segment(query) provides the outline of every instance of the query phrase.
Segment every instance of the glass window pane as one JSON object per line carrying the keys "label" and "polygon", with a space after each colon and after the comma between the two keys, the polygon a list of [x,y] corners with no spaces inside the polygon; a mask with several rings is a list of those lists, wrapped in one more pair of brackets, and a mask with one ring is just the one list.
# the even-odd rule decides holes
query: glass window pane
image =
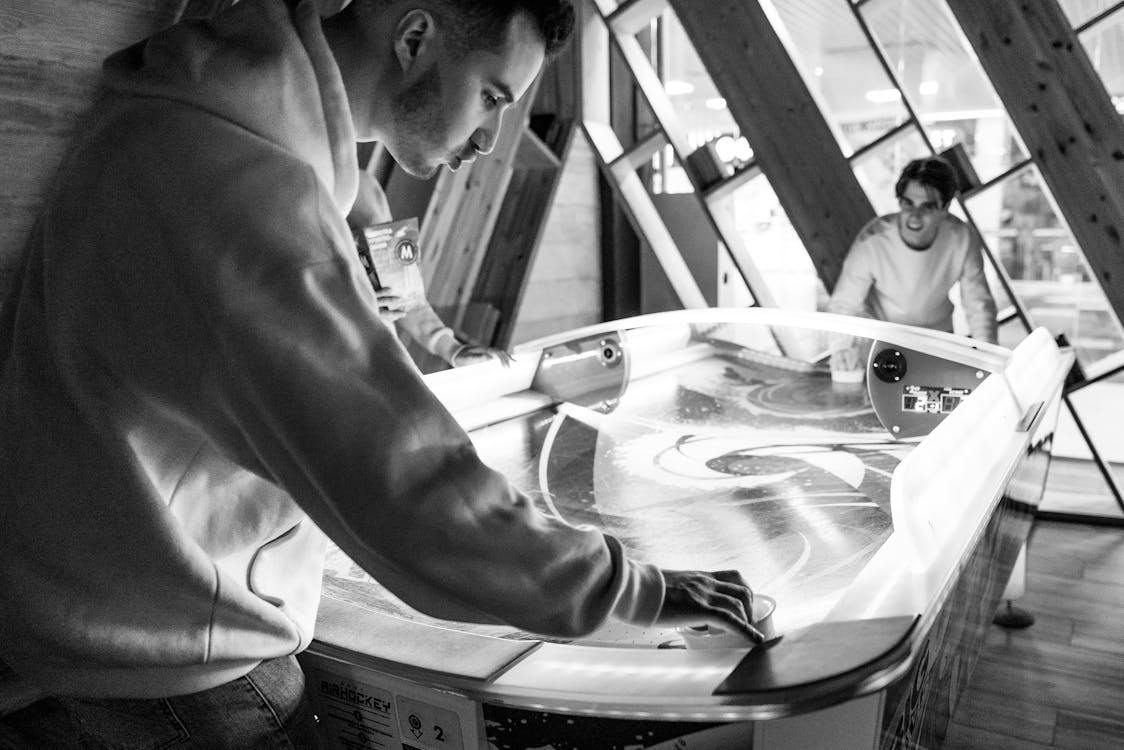
{"label": "glass window pane", "polygon": [[[1002,283],[999,279],[994,265],[985,252],[984,263],[984,270],[988,285],[997,307],[997,317],[1001,320],[1014,311],[1013,304]],[[958,284],[950,292],[949,297],[953,304],[953,331],[962,335],[970,335],[970,327],[962,306]],[[1020,321],[1015,320],[1020,331],[1019,341],[1025,334],[1025,328]]]}
{"label": "glass window pane", "polygon": [[881,136],[907,119],[908,115],[897,92],[865,35],[851,8],[840,2],[808,2],[804,0],[762,0],[762,4],[811,93],[818,100],[822,114],[833,129],[843,153],[850,154]]}
{"label": "glass window pane", "polygon": [[1077,28],[1115,5],[1120,0],[1058,0],[1059,4],[1069,19],[1071,26]]}
{"label": "glass window pane", "polygon": [[[652,174],[646,167],[636,170],[620,187],[627,196],[630,208],[646,231],[652,231],[652,243],[642,240],[643,249],[640,256],[640,275],[641,313],[684,309],[679,290],[697,289],[709,307],[715,304],[716,255],[719,241],[698,197],[693,191],[684,171],[676,165],[669,165],[661,178],[671,190],[656,192],[644,183],[646,173]],[[663,238],[670,238],[669,245]]]}
{"label": "glass window pane", "polygon": [[[815,311],[824,307],[827,295],[808,254],[788,218],[767,178],[759,174],[724,199],[712,203],[712,211],[723,226],[731,226],[743,243],[778,306],[788,309]],[[735,272],[720,280],[720,299],[729,302],[737,300],[737,276]],[[821,342],[814,340],[802,354],[810,356],[822,351]],[[730,291],[721,292],[723,280]]]}
{"label": "glass window pane", "polygon": [[[992,258],[996,258],[994,248],[987,245],[988,255],[985,259],[985,275],[997,307],[997,316],[999,320],[1004,320],[1012,315],[1017,315],[1013,302],[1004,285],[1000,280]],[[1025,331],[1025,325],[1016,317],[1019,326]],[[953,306],[958,308],[958,300]]]}
{"label": "glass window pane", "polygon": [[879,216],[897,211],[898,206],[895,191],[895,185],[902,170],[908,162],[914,159],[932,154],[917,129],[911,126],[885,142],[854,158],[851,163],[856,177]]}
{"label": "glass window pane", "polygon": [[[1120,517],[1122,512],[1092,456],[1087,443],[1077,427],[1068,408],[1064,404],[1061,409],[1053,446],[1053,455],[1044,496],[1039,509],[1046,511],[1113,517]],[[1119,426],[1124,419],[1124,383],[1107,382],[1090,385],[1071,394],[1070,400],[1101,459],[1111,467],[1116,485],[1124,488],[1124,441],[1119,441]]]}
{"label": "glass window pane", "polygon": [[649,189],[654,194],[673,194],[694,192],[694,188],[683,166],[670,145],[666,145],[652,157],[652,166]]}
{"label": "glass window pane", "polygon": [[[660,42],[656,47],[662,51],[663,58],[654,61],[675,113],[681,124],[689,153],[681,155],[685,158],[699,149],[709,148],[720,164],[720,172],[726,176],[752,159],[752,151],[703,64],[674,11],[669,9],[661,17],[659,29]],[[699,175],[707,178],[708,169]]]}
{"label": "glass window pane", "polygon": [[1124,114],[1124,8],[1082,33],[1080,39],[1094,67],[1100,75],[1106,89],[1114,102],[1117,112]]}
{"label": "glass window pane", "polygon": [[1028,334],[1025,327],[1019,318],[1013,318],[999,325],[998,340],[999,345],[1012,349],[1014,349]]}
{"label": "glass window pane", "polygon": [[1054,334],[1065,333],[1084,368],[1124,347],[1124,334],[1099,285],[1090,273],[1082,252],[1057,212],[1035,167],[1028,167],[996,185],[971,197],[966,203],[984,238],[1006,270],[1014,292],[1022,302],[1033,324],[1045,326]]}
{"label": "glass window pane", "polygon": [[1026,158],[1025,149],[1002,105],[945,3],[932,0],[872,0],[861,7],[861,12],[896,75],[903,94],[920,120],[935,150],[942,151],[957,143],[963,144],[980,179],[985,183]]}

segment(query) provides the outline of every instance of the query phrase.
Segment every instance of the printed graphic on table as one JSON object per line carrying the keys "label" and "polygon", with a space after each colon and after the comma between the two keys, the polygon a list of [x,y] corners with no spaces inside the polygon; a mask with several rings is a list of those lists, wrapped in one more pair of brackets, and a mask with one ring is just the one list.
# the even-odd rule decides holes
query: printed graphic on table
{"label": "printed graphic on table", "polygon": [[315,691],[318,698],[321,736],[327,738],[334,748],[353,750],[400,750],[392,696],[389,692],[348,678],[317,671],[313,673],[316,684]]}
{"label": "printed graphic on table", "polygon": [[397,701],[399,725],[404,747],[416,747],[420,750],[464,750],[460,729],[458,716],[455,712],[404,697],[398,696]]}

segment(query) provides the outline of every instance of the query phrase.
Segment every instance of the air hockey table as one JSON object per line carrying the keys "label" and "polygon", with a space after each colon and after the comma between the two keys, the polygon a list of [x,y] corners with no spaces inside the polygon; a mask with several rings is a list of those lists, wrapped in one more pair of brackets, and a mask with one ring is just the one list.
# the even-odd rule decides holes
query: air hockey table
{"label": "air hockey table", "polygon": [[[1012,351],[944,333],[834,315],[752,308],[669,312],[620,320],[542,339],[517,348],[511,368],[492,363],[427,375],[427,382],[470,435],[482,458],[533,497],[542,512],[601,528],[621,539],[631,555],[669,569],[740,570],[755,591],[777,601],[771,624],[782,638],[766,647],[713,644],[675,629],[608,624],[588,637],[562,642],[507,628],[435,620],[407,607],[336,549],[328,554],[315,641],[301,657],[324,739],[332,750],[379,748],[398,750],[640,750],[938,748],[1026,540],[1045,481],[1062,386],[1074,358],[1040,328]],[[856,383],[833,381],[825,353],[842,344],[865,352],[866,369]]]}

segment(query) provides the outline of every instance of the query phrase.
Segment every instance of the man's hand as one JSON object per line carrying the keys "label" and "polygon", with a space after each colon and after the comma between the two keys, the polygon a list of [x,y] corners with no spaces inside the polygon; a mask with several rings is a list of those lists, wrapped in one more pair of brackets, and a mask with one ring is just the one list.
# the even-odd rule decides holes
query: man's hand
{"label": "man's hand", "polygon": [[655,624],[665,626],[696,626],[705,625],[725,631],[740,633],[754,643],[761,643],[764,639],[763,634],[751,625],[753,593],[738,571],[724,571],[712,572],[663,570],[666,588],[664,604]]}
{"label": "man's hand", "polygon": [[862,369],[859,359],[858,350],[853,346],[849,346],[832,352],[830,360],[830,367],[833,372],[847,372]]}
{"label": "man's hand", "polygon": [[381,317],[388,323],[392,323],[404,317],[406,313],[404,302],[390,287],[382,287],[375,290],[378,303],[378,309]]}
{"label": "man's hand", "polygon": [[458,368],[487,361],[493,359],[498,359],[504,367],[509,367],[513,360],[507,352],[497,348],[468,344],[464,344],[453,353],[449,363]]}

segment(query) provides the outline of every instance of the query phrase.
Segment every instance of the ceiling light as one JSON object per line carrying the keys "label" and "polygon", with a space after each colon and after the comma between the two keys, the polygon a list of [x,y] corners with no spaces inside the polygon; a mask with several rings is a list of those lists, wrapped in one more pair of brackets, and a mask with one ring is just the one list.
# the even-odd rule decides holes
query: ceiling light
{"label": "ceiling light", "polygon": [[670,96],[684,95],[692,93],[695,89],[694,85],[686,81],[674,80],[669,80],[664,83],[666,93]]}
{"label": "ceiling light", "polygon": [[866,92],[865,97],[867,100],[875,103],[888,103],[897,101],[901,99],[901,95],[899,90],[895,88],[889,89],[873,90]]}
{"label": "ceiling light", "polygon": [[939,89],[939,82],[930,80],[921,82],[919,86],[919,93],[922,95],[933,95],[937,93]]}
{"label": "ceiling light", "polygon": [[745,137],[739,137],[735,142],[735,157],[743,162],[747,162],[753,158],[754,153]]}
{"label": "ceiling light", "polygon": [[705,105],[708,108],[714,110],[722,110],[727,108],[727,101],[722,97],[714,97],[706,100]]}
{"label": "ceiling light", "polygon": [[723,135],[714,142],[714,146],[715,152],[721,161],[726,162],[732,161],[735,157],[736,147],[734,138],[729,135]]}

